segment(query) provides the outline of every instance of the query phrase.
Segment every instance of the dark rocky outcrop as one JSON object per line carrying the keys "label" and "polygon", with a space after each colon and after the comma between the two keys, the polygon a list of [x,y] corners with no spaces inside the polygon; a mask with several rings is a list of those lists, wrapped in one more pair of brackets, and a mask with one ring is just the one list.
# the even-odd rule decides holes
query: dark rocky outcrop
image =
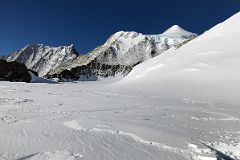
{"label": "dark rocky outcrop", "polygon": [[31,75],[29,73],[27,68],[24,64],[16,62],[8,62],[2,59],[0,59],[0,81],[4,81],[19,82],[30,82],[31,80]]}
{"label": "dark rocky outcrop", "polygon": [[55,74],[46,76],[46,78],[58,78],[60,82],[61,81],[75,81],[79,80],[81,81],[96,80],[100,77],[104,78],[111,77],[109,76],[113,77],[118,74],[120,74],[124,76],[128,74],[132,69],[133,67],[121,65],[111,65],[98,63],[96,60],[93,60],[93,61],[86,65],[79,66],[71,69],[69,70],[64,70],[59,74]]}

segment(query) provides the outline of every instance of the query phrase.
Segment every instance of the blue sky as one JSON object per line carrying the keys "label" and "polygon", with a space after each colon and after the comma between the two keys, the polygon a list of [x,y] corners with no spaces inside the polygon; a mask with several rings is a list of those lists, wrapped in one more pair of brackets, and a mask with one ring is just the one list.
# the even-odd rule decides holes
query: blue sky
{"label": "blue sky", "polygon": [[232,15],[240,11],[240,0],[152,0],[143,1],[139,0],[123,0],[119,1],[109,0],[0,0],[0,54],[6,54],[23,47],[29,43],[40,43],[52,46],[69,45],[74,44],[79,53],[86,53],[105,42],[108,37],[114,33],[121,30],[128,31],[134,31],[141,32],[146,34],[161,33],[172,25],[177,24],[188,30],[199,34],[210,28],[216,24],[226,19]]}

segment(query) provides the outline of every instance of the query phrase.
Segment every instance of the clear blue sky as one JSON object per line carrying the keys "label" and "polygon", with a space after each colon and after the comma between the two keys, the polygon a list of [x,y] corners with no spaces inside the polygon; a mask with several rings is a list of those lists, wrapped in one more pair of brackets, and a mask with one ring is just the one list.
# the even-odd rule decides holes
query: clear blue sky
{"label": "clear blue sky", "polygon": [[121,30],[128,31],[138,31],[146,34],[157,33],[161,33],[172,25],[177,24],[190,31],[197,33],[201,33],[218,23],[226,19],[240,10],[240,0],[143,0],[122,0],[118,1],[112,0],[0,0],[0,54],[5,54],[23,47],[29,43],[41,43],[52,46],[69,45],[73,43],[80,53],[85,53],[105,42],[108,37],[114,33]]}

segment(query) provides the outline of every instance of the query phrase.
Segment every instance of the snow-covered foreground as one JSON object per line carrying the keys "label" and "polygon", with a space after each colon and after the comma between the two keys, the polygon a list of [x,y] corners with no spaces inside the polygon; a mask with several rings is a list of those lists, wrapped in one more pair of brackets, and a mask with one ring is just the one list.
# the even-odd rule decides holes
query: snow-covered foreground
{"label": "snow-covered foreground", "polygon": [[89,160],[98,159],[123,160],[130,159],[134,160],[138,159],[149,160],[154,159],[171,160],[190,159],[199,160],[216,159],[217,155],[222,156],[217,150],[226,156],[228,155],[235,159],[240,158],[240,110],[239,106],[202,101],[193,101],[190,99],[173,99],[156,95],[138,94],[126,93],[111,90],[111,84],[96,82],[87,83],[41,84],[11,83],[7,82],[0,82],[0,155],[0,159],[5,160],[44,160],[48,159],[55,160],[72,160],[85,159]]}

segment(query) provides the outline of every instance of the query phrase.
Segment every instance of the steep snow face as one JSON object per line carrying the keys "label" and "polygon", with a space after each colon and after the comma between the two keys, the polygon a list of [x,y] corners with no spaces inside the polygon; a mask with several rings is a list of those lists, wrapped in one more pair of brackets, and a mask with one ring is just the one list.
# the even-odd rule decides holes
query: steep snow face
{"label": "steep snow face", "polygon": [[240,47],[239,43],[240,31],[240,12],[224,22],[214,27],[197,38],[177,50],[170,50],[150,60],[135,67],[132,71],[120,84],[122,84],[120,88],[136,90],[138,92],[151,93],[155,93],[162,96],[169,96],[174,97],[200,99],[218,101],[224,101],[231,103],[240,104],[239,96],[240,86],[240,78],[239,74],[240,66],[239,59],[240,61]]}
{"label": "steep snow face", "polygon": [[72,44],[71,46],[53,47],[45,46],[41,44],[30,44],[23,48],[23,49],[16,51],[9,55],[6,59],[9,61],[16,61],[22,63],[23,63],[30,69],[34,70],[38,72],[40,76],[44,76],[52,70],[56,69],[57,68],[65,63],[70,61],[76,58],[78,54],[74,48]]}

